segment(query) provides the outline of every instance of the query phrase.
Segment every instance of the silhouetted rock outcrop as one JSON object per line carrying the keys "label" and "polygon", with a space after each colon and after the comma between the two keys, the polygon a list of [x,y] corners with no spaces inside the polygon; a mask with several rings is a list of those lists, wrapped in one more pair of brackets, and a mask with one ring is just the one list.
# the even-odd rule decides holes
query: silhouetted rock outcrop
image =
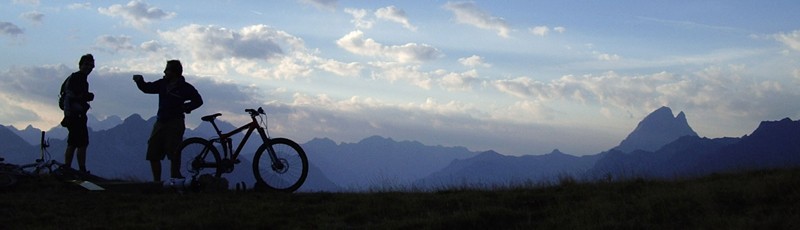
{"label": "silhouetted rock outcrop", "polygon": [[683,112],[674,117],[672,111],[669,107],[661,107],[648,115],[637,125],[636,129],[627,136],[615,149],[624,152],[632,152],[636,150],[655,151],[667,144],[674,141],[683,136],[698,136],[696,132],[690,127]]}

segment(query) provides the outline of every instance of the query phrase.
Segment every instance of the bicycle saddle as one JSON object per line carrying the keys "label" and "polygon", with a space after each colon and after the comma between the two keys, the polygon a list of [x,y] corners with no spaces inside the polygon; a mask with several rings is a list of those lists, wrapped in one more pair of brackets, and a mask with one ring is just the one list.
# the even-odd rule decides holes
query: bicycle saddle
{"label": "bicycle saddle", "polygon": [[215,114],[204,116],[200,119],[203,121],[212,121],[217,117],[222,115],[221,113],[217,113]]}

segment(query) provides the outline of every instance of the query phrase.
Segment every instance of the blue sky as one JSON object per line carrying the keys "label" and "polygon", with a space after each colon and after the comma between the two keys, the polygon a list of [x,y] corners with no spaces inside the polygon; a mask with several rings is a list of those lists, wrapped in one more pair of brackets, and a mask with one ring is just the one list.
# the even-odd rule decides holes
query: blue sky
{"label": "blue sky", "polygon": [[51,129],[62,118],[56,104],[58,87],[65,76],[76,70],[80,55],[92,52],[98,65],[88,80],[96,96],[91,113],[101,119],[110,116],[125,118],[135,113],[148,117],[155,115],[157,97],[138,92],[130,76],[142,73],[149,82],[158,79],[167,59],[180,59],[184,64],[184,75],[202,94],[207,104],[187,117],[190,128],[197,125],[201,115],[223,112],[222,118],[235,124],[248,121],[242,110],[262,106],[270,113],[270,133],[304,142],[320,136],[339,142],[355,142],[371,135],[418,141],[429,145],[464,146],[476,151],[492,149],[507,155],[544,154],[556,148],[573,155],[595,154],[615,146],[648,114],[663,105],[686,113],[688,121],[699,135],[709,137],[738,137],[752,132],[762,120],[797,119],[800,67],[800,3],[789,1],[352,1],[323,0],[243,1],[52,1],[14,0],[0,6],[0,124]]}

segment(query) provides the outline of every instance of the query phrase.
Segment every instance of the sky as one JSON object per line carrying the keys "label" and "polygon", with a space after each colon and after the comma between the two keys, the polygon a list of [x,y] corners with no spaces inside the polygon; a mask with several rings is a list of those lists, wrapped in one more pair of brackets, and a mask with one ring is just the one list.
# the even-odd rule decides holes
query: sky
{"label": "sky", "polygon": [[798,119],[800,91],[800,1],[701,1],[691,0],[661,1],[411,1],[278,0],[274,1],[60,1],[12,0],[0,6],[0,124],[23,128],[29,125],[45,130],[55,127],[63,116],[57,105],[57,93],[63,79],[77,69],[80,55],[92,53],[97,65],[89,77],[90,90],[96,95],[89,113],[101,119],[114,116],[124,119],[135,113],[147,118],[156,115],[158,96],[141,93],[132,80],[133,74],[142,74],[148,82],[160,79],[167,60],[178,59],[184,64],[184,77],[199,90],[206,104],[186,117],[187,127],[197,127],[203,114],[223,113],[222,119],[238,126],[249,121],[244,109],[262,107],[267,111],[270,134],[274,137],[287,137],[301,143],[320,137],[350,144],[373,135],[420,142],[427,145],[462,146],[474,151],[494,150],[505,155],[541,155],[556,149],[571,155],[595,154],[617,146],[647,114],[663,106],[685,113],[690,126],[702,137],[739,137],[751,133],[762,120]]}

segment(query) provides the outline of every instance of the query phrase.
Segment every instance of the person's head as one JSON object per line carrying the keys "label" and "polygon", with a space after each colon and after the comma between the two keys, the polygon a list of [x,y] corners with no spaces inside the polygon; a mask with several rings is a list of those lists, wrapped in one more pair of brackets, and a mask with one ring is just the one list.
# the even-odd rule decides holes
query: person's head
{"label": "person's head", "polygon": [[92,54],[86,54],[82,56],[81,57],[79,61],[79,67],[80,71],[84,72],[89,73],[92,71],[95,66],[94,58],[93,58]]}
{"label": "person's head", "polygon": [[170,78],[180,76],[182,75],[182,65],[179,60],[168,60],[164,71],[165,77]]}

